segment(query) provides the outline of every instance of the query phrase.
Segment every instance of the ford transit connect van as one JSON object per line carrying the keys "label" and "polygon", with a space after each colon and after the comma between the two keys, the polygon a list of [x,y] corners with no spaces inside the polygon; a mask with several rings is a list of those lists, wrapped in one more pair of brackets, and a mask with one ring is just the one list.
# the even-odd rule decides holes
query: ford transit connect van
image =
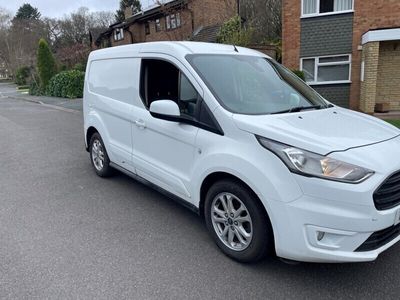
{"label": "ford transit connect van", "polygon": [[166,193],[200,214],[204,218],[211,235],[221,250],[230,257],[242,262],[256,261],[271,253],[286,259],[315,262],[355,262],[375,260],[379,254],[400,240],[400,130],[376,118],[332,105],[291,72],[267,56],[249,49],[227,45],[185,42],[158,42],[117,47],[92,52],[89,57],[84,88],[84,128],[86,145],[95,171],[101,177],[109,176],[115,168]]}

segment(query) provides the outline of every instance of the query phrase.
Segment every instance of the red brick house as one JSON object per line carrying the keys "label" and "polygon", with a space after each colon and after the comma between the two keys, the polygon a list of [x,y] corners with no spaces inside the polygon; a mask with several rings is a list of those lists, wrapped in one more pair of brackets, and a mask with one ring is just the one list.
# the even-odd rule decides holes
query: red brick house
{"label": "red brick house", "polygon": [[126,20],[122,23],[118,23],[111,25],[109,29],[98,37],[95,42],[95,46],[99,48],[134,43],[154,41],[171,40],[193,40],[211,42],[215,42],[217,34],[221,25],[230,18],[238,14],[238,0],[171,0],[163,2],[163,5],[153,5],[136,14],[132,15],[132,10],[128,8],[125,12]]}
{"label": "red brick house", "polygon": [[305,73],[307,82],[327,99],[340,105],[372,114],[376,109],[385,106],[390,110],[400,110],[400,0],[283,0],[283,63],[293,69],[302,69]]}

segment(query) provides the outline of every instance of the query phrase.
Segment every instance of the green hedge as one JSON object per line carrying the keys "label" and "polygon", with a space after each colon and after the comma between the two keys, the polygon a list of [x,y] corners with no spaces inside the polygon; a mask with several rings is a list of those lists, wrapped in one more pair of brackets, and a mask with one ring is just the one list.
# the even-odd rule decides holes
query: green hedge
{"label": "green hedge", "polygon": [[46,94],[50,96],[68,98],[83,98],[83,93],[84,81],[85,73],[81,71],[75,70],[71,70],[69,71],[64,71],[52,77],[47,87]]}

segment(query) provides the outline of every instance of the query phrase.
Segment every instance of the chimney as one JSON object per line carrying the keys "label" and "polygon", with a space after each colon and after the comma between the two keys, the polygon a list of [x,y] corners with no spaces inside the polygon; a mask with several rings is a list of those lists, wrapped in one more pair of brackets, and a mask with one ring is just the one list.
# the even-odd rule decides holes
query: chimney
{"label": "chimney", "polygon": [[132,16],[132,7],[130,6],[128,7],[126,7],[124,12],[125,16],[125,20],[126,19]]}

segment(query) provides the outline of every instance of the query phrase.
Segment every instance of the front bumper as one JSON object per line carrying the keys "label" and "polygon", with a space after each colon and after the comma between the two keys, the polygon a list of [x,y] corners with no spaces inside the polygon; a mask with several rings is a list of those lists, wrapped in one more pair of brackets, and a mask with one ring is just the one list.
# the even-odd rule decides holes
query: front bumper
{"label": "front bumper", "polygon": [[[306,178],[298,175],[294,175],[305,193],[298,199],[288,203],[277,201],[270,201],[271,208],[274,213],[273,222],[277,255],[284,258],[301,261],[338,263],[339,262],[359,262],[375,260],[380,254],[400,240],[400,231],[394,231],[391,236],[386,235],[375,244],[368,243],[368,239],[377,232],[386,233],[382,230],[393,228],[396,224],[400,213],[400,206],[384,211],[379,211],[375,208],[372,197],[374,190],[383,179],[378,176],[367,183],[356,185],[352,185],[326,181],[326,180]],[[364,247],[366,242],[368,247]]]}

